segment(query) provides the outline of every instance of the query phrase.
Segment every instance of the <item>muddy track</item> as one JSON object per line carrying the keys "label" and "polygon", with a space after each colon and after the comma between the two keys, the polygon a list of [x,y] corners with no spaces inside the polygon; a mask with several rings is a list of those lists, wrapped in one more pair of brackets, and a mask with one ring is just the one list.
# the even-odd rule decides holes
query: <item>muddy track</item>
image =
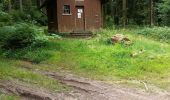
{"label": "muddy track", "polygon": [[80,77],[68,73],[62,74],[64,73],[60,73],[44,71],[32,68],[31,65],[27,66],[24,65],[23,67],[36,73],[44,75],[54,79],[63,84],[69,86],[73,88],[72,91],[70,91],[66,93],[52,93],[46,90],[39,89],[30,87],[28,87],[18,84],[12,84],[8,82],[8,84],[0,84],[0,91],[7,91],[7,93],[10,93],[18,95],[22,97],[23,99],[24,100],[170,100],[170,93],[165,91],[166,92],[161,92],[163,91],[152,93],[148,92],[138,89],[134,89],[120,86],[116,85],[112,85],[104,83],[100,81],[91,80],[86,78]]}
{"label": "muddy track", "polygon": [[15,95],[20,97],[21,99],[22,100],[70,100],[66,98],[73,98],[73,99],[74,100],[74,97],[72,97],[72,95],[71,94],[61,93],[53,93],[47,90],[38,88],[36,87],[29,86],[25,84],[22,83],[22,84],[15,81],[0,81],[0,91],[5,94],[11,95]]}
{"label": "muddy track", "polygon": [[89,79],[77,77],[73,75],[69,74],[62,76],[59,74],[47,72],[44,72],[42,73],[57,80],[64,84],[72,87],[77,90],[81,93],[86,92],[89,98],[87,99],[82,98],[79,100],[170,100],[170,94],[168,92],[152,93],[147,93],[144,91],[137,90],[128,88],[123,88],[119,86],[115,86],[104,83],[100,81],[89,80]]}
{"label": "muddy track", "polygon": [[158,93],[148,93],[145,91],[139,89],[125,88],[124,88],[120,86],[115,85],[111,85],[104,83],[100,81],[91,80],[86,78],[76,76],[72,74],[66,73],[62,74],[60,73],[44,71],[40,70],[36,70],[36,71],[30,66],[24,66],[24,68],[34,71],[37,73],[39,73],[45,75],[58,81],[61,83],[71,87],[73,87],[72,95],[79,100],[170,100],[170,93],[166,92],[159,91]]}

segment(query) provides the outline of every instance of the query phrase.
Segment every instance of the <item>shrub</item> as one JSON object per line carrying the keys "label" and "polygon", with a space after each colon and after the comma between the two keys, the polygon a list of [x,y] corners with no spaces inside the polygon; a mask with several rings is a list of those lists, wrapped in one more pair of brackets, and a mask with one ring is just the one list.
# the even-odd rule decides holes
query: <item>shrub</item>
{"label": "shrub", "polygon": [[6,50],[13,50],[20,49],[30,46],[35,45],[33,46],[38,46],[45,45],[47,39],[44,39],[40,32],[33,26],[22,23],[20,24],[18,24],[14,26],[7,26],[0,28],[0,32],[1,38],[0,42],[1,48],[5,49]]}
{"label": "shrub", "polygon": [[16,10],[12,10],[9,14],[11,15],[15,22],[20,22],[24,20],[25,19],[26,20],[27,19],[28,21],[29,18],[26,14],[20,11]]}
{"label": "shrub", "polygon": [[15,32],[16,28],[12,26],[3,26],[5,27],[1,27],[0,30],[0,47],[1,47],[5,44],[6,40],[9,36]]}
{"label": "shrub", "polygon": [[11,15],[10,15],[7,13],[0,11],[0,26],[4,26],[10,24],[12,22],[12,18]]}
{"label": "shrub", "polygon": [[23,23],[19,23],[13,26],[5,26],[0,28],[0,55],[4,57],[10,58],[19,59],[30,61],[36,63],[40,63],[40,62],[45,60],[52,56],[50,52],[46,52],[46,50],[44,50],[48,45],[48,37],[44,35],[44,33],[42,29],[36,26],[35,26],[28,24]]}
{"label": "shrub", "polygon": [[10,14],[16,23],[17,22],[23,22],[21,21],[25,22],[39,25],[46,25],[47,21],[47,17],[40,12],[38,11],[40,10],[38,10],[34,8],[35,9],[31,8],[28,10],[23,12],[16,10],[12,10],[14,11],[10,12]]}

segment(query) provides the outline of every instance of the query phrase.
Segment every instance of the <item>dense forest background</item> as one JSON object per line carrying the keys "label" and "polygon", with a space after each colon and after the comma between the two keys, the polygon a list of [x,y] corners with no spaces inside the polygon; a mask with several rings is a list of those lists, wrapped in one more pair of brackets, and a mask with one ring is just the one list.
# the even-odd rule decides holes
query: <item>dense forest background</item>
{"label": "dense forest background", "polygon": [[[138,25],[142,26],[147,25],[153,26],[151,25],[163,26],[167,25],[168,27],[170,24],[170,0],[108,0],[108,2],[103,6],[104,14],[105,26],[110,27],[114,26],[114,25],[118,26],[133,25]],[[40,11],[42,10],[38,9],[41,4],[42,4],[43,0],[0,0],[0,4],[1,22],[6,19],[6,20],[12,16],[13,16],[13,20],[18,21],[25,21],[33,23],[41,24],[42,25],[46,25],[47,20],[46,19],[45,11]],[[10,16],[2,16],[2,13],[8,13]]]}
{"label": "dense forest background", "polygon": [[42,0],[0,0],[0,19],[1,25],[4,21],[4,24],[11,24],[11,22],[26,22],[34,24],[45,25],[47,24],[47,19],[45,14],[44,12],[46,11],[41,11],[39,8],[40,4],[41,6]]}
{"label": "dense forest background", "polygon": [[109,2],[108,3],[104,5],[105,13],[104,15],[106,15],[105,19],[109,25],[114,23],[116,25],[151,25],[170,25],[170,0],[109,0]]}

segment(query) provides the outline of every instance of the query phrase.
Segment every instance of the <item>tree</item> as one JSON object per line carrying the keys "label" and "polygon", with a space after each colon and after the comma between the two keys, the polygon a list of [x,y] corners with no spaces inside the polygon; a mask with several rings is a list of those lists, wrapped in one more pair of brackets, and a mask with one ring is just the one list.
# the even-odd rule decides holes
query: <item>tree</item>
{"label": "tree", "polygon": [[9,12],[13,9],[12,8],[11,0],[8,0],[8,10]]}
{"label": "tree", "polygon": [[160,0],[157,5],[159,15],[158,13],[158,20],[159,18],[158,22],[164,25],[170,25],[170,0]]}
{"label": "tree", "polygon": [[23,1],[21,0],[19,0],[19,3],[20,11],[23,12]]}
{"label": "tree", "polygon": [[154,24],[153,11],[153,0],[150,0],[150,26],[153,26]]}
{"label": "tree", "polygon": [[123,25],[125,28],[127,21],[127,0],[121,0],[123,1],[122,5],[123,3]]}

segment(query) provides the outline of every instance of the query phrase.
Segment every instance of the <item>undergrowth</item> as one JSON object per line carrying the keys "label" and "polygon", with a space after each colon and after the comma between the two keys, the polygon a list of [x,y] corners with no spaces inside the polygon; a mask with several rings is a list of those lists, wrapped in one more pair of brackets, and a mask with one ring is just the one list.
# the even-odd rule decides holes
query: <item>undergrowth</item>
{"label": "undergrowth", "polygon": [[147,37],[151,37],[158,40],[162,42],[170,42],[170,28],[168,27],[154,27],[152,28],[146,27],[140,30],[137,30],[137,33],[141,35],[143,35]]}

